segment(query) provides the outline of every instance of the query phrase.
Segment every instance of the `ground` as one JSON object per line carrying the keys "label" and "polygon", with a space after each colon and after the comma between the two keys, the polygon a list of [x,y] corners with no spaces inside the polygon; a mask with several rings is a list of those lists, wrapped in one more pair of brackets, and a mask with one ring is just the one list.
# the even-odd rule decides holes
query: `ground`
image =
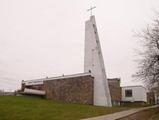
{"label": "ground", "polygon": [[106,107],[97,107],[89,105],[73,104],[68,104],[66,103],[49,100],[42,99],[30,97],[18,96],[0,96],[0,120],[78,120],[82,118],[86,118],[96,116],[113,113],[116,112],[128,109],[129,108],[123,107],[114,107],[110,108]]}
{"label": "ground", "polygon": [[159,108],[157,107],[158,108],[153,108],[146,110],[142,111],[138,113],[133,114],[124,118],[118,119],[119,120],[159,120]]}
{"label": "ground", "polygon": [[158,114],[154,115],[155,116],[151,119],[154,120],[159,120],[159,111]]}
{"label": "ground", "polygon": [[155,120],[159,120],[159,114],[158,116],[153,119]]}

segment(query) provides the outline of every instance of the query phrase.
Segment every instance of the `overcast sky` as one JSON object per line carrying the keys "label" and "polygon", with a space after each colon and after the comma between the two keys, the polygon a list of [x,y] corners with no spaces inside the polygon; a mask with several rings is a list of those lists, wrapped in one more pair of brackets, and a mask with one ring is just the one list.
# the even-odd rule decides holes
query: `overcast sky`
{"label": "overcast sky", "polygon": [[159,0],[93,0],[55,0],[0,0],[0,89],[11,90],[20,88],[21,80],[35,79],[38,78],[58,76],[64,74],[71,74],[83,72],[84,66],[84,36],[85,22],[89,17],[90,13],[85,11],[90,7],[91,4],[97,7],[93,12],[95,15],[104,58],[107,75],[109,78],[120,77],[122,85],[136,85],[141,83],[133,82],[131,76],[135,73],[137,65],[134,61],[137,57],[134,49],[138,48],[139,42],[134,36],[135,31],[141,31],[153,18],[155,16],[153,11],[157,11],[159,7]]}

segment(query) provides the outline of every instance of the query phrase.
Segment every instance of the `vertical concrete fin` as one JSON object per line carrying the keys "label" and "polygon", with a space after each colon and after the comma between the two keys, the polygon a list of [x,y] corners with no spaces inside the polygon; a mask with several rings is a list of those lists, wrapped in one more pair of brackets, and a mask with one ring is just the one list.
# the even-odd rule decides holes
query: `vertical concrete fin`
{"label": "vertical concrete fin", "polygon": [[112,106],[111,101],[110,93],[107,79],[105,69],[104,62],[101,49],[98,33],[98,31],[96,25],[95,16],[91,16],[90,19],[91,20],[86,21],[85,26],[85,48],[84,65],[84,71],[87,72],[91,72],[94,77],[94,105],[101,106]]}

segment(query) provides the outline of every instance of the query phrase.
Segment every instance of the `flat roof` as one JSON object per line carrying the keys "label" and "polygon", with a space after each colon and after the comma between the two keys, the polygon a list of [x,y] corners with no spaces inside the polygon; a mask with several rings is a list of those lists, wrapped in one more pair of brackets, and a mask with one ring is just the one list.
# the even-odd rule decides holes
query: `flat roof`
{"label": "flat roof", "polygon": [[135,85],[131,86],[121,86],[121,88],[125,88],[134,87],[141,87],[145,89],[146,89],[144,86],[140,85]]}
{"label": "flat roof", "polygon": [[109,80],[120,80],[122,78],[106,78]]}
{"label": "flat roof", "polygon": [[28,80],[22,81],[22,83],[31,83],[29,84],[34,83],[42,83],[44,81],[53,80],[62,79],[71,78],[85,76],[90,76],[88,75],[92,76],[93,75],[89,72],[85,73],[81,73],[69,75],[64,75],[55,77],[51,77],[38,79]]}
{"label": "flat roof", "polygon": [[85,76],[91,76],[93,75],[89,72],[87,73],[81,73],[69,75],[58,76],[56,77],[51,77],[46,79],[47,81],[50,80],[65,79],[68,78],[80,77]]}

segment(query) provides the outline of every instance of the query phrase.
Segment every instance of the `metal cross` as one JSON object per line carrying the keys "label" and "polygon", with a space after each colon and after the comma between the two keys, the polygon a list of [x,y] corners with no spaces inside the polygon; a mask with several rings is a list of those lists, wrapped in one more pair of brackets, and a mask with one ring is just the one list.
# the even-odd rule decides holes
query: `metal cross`
{"label": "metal cross", "polygon": [[94,8],[95,10],[96,6],[92,7],[91,5],[90,9],[87,9],[87,11],[90,11],[90,15],[92,16],[92,12]]}

